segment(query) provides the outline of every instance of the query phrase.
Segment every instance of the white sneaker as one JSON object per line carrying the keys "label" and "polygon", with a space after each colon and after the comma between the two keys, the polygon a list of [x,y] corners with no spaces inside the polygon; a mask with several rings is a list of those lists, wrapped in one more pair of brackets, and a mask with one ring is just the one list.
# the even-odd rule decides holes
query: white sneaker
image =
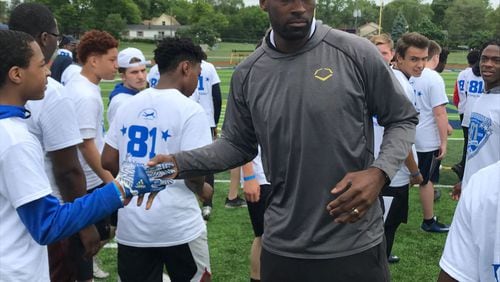
{"label": "white sneaker", "polygon": [[208,221],[211,214],[212,207],[208,206],[203,206],[202,209],[202,216],[204,220]]}
{"label": "white sneaker", "polygon": [[165,282],[171,282],[171,280],[169,276],[167,275],[169,274],[163,273],[162,277],[162,281]]}
{"label": "white sneaker", "polygon": [[93,274],[94,278],[100,279],[104,279],[108,277],[109,277],[109,273],[104,271],[99,267],[97,258],[95,256],[93,259]]}

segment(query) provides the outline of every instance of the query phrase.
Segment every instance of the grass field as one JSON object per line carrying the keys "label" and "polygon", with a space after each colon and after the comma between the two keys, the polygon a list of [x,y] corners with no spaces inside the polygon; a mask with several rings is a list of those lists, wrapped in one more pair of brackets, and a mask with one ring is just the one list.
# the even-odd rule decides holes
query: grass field
{"label": "grass field", "polygon": [[[207,224],[213,277],[213,281],[220,282],[233,282],[248,281],[249,261],[249,250],[253,236],[248,214],[246,209],[224,209],[224,202],[228,189],[229,174],[225,172],[216,175],[216,189],[213,214]],[[393,249],[393,253],[401,257],[401,262],[390,266],[392,281],[435,281],[439,271],[438,263],[446,238],[446,234],[431,234],[421,231],[419,227],[421,222],[421,208],[418,196],[418,188],[414,187],[410,193],[410,211],[408,224],[400,226]],[[443,196],[435,205],[435,212],[442,222],[450,224],[456,204],[448,197],[449,187],[457,182],[456,176],[451,172],[450,167],[460,159],[462,144],[461,131],[455,130],[449,141],[447,157],[443,160],[440,184]],[[99,256],[103,262],[103,268],[113,275],[105,281],[116,281],[116,248],[106,248],[101,251]],[[232,69],[222,69],[218,71],[221,81],[222,90],[224,97],[223,107],[224,111]],[[454,71],[445,71],[442,75],[445,81],[447,92],[451,102],[451,95],[458,72]],[[108,93],[113,88],[113,83],[105,82],[101,84],[105,106],[107,105]],[[244,46],[234,46],[222,44],[218,47],[227,51],[213,54],[217,56],[226,56],[227,52],[235,48],[244,48]],[[452,53],[451,61],[463,64],[465,60],[465,53],[456,54]],[[458,120],[458,115],[453,106],[448,106],[450,120]]]}

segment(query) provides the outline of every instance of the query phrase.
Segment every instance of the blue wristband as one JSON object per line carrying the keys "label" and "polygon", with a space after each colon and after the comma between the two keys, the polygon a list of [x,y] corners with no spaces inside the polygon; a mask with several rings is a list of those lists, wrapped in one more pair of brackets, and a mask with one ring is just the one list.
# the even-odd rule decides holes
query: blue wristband
{"label": "blue wristband", "polygon": [[255,174],[245,177],[243,177],[243,180],[246,181],[252,180],[256,178]]}

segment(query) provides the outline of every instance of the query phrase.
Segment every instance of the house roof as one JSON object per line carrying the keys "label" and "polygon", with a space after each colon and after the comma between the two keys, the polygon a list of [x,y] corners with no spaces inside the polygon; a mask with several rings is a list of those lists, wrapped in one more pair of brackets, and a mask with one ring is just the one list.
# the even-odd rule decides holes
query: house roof
{"label": "house roof", "polygon": [[158,25],[127,25],[127,29],[129,30],[140,31],[150,30],[165,31],[174,31],[178,30],[181,26],[175,25],[176,26]]}

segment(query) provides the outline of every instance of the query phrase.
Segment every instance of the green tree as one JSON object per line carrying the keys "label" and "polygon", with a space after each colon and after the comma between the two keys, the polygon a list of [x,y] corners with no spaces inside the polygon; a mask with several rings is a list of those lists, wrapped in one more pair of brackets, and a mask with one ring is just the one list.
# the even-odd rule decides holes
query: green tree
{"label": "green tree", "polygon": [[3,1],[0,1],[0,23],[6,23],[7,21],[7,10],[8,12],[7,2]]}
{"label": "green tree", "polygon": [[236,42],[249,42],[254,43],[264,36],[265,32],[269,26],[268,18],[266,13],[256,6],[249,7],[246,7],[238,10],[236,14],[227,16],[229,24],[221,32],[221,37],[223,41]]}
{"label": "green tree", "polygon": [[124,18],[123,20],[121,16],[122,15],[114,13],[116,14],[110,14],[106,17],[104,21],[104,25],[107,27],[104,29],[116,38],[120,40],[122,32],[125,28],[126,26],[126,22]]}
{"label": "green tree", "polygon": [[394,20],[391,31],[391,36],[395,43],[400,38],[402,34],[406,33],[408,30],[408,23],[402,11],[400,11]]}
{"label": "green tree", "polygon": [[213,6],[215,10],[222,13],[227,16],[228,15],[234,14],[236,13],[245,6],[243,0],[207,0],[208,3]]}
{"label": "green tree", "polygon": [[212,29],[201,23],[197,23],[192,25],[188,28],[183,28],[178,30],[176,34],[177,36],[187,38],[191,38],[195,44],[206,44],[212,47],[217,43],[219,35],[214,29]]}
{"label": "green tree", "polygon": [[444,47],[448,45],[446,41],[446,34],[436,25],[427,17],[425,15],[417,25],[413,31],[416,31],[424,35],[430,39],[437,41],[442,47]]}
{"label": "green tree", "polygon": [[[486,19],[486,15],[492,10],[489,7],[488,0],[455,0],[452,4],[446,11],[443,23],[445,24],[451,44],[456,45],[460,45],[467,44],[470,38],[474,38],[475,33],[488,30],[488,25]],[[495,21],[498,22],[498,17]]]}
{"label": "green tree", "polygon": [[434,14],[433,15],[432,19],[431,19],[434,24],[442,29],[445,13],[448,7],[452,4],[454,0],[433,0],[430,6]]}
{"label": "green tree", "polygon": [[421,4],[422,0],[396,0],[389,3],[385,6],[383,11],[382,26],[383,30],[387,31],[392,30],[392,26],[397,15],[401,12],[404,16],[408,24],[408,30],[415,30],[416,25],[421,21],[422,16],[427,16],[432,18],[433,12],[428,4]]}
{"label": "green tree", "polygon": [[493,10],[487,15],[486,20],[488,28],[486,29],[490,30],[495,37],[500,38],[500,6]]}

